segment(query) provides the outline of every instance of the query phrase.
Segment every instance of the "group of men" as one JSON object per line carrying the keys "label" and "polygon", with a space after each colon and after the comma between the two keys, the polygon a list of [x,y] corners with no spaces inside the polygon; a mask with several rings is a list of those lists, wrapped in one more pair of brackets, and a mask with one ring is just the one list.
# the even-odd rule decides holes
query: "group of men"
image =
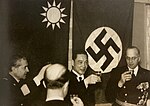
{"label": "group of men", "polygon": [[[26,78],[27,73],[29,72],[27,59],[22,56],[15,58],[10,67],[10,71],[7,77],[4,77],[0,82],[0,105],[3,106],[35,106],[35,103],[32,104],[33,95],[39,95],[39,92],[45,91],[43,102],[40,103],[42,104],[36,103],[40,106],[71,106],[69,105],[78,106],[93,106],[89,102],[87,98],[88,89],[90,84],[96,84],[97,82],[101,82],[101,77],[94,74],[84,76],[88,66],[88,58],[85,52],[75,52],[73,55],[73,69],[69,72],[66,67],[61,64],[56,63],[54,64],[49,64],[43,67],[40,71],[38,75],[32,80],[31,80],[29,84],[21,80]],[[142,68],[139,63],[141,59],[140,56],[140,50],[136,47],[132,46],[132,47],[127,48],[125,57],[126,59],[127,66],[114,68],[110,73],[110,77],[106,89],[105,94],[107,101],[112,103],[113,106],[150,106],[150,90],[149,86],[150,82],[150,71]],[[41,90],[41,88],[44,89],[45,90]]]}
{"label": "group of men", "polygon": [[[71,72],[66,69],[66,67],[61,64],[55,63],[57,64],[49,64],[43,67],[40,71],[37,76],[30,80],[26,81],[26,77],[28,72],[29,72],[27,58],[21,55],[15,55],[12,60],[9,71],[8,75],[0,80],[0,105],[3,106],[46,106],[50,104],[52,105],[50,106],[58,106],[59,103],[62,106],[67,106],[71,105],[76,106],[82,106],[87,104],[87,100],[85,99],[86,91],[87,87],[88,89],[88,84],[94,84],[101,79],[100,78],[100,77],[93,74],[88,76],[89,77],[84,78],[84,74],[87,69],[88,65],[88,63],[87,56],[85,52],[81,52],[76,54],[74,62],[73,69]],[[40,97],[40,96],[44,96],[45,97]],[[79,87],[79,89],[75,88]],[[33,98],[35,98],[35,102]],[[65,103],[63,102],[66,101]]]}

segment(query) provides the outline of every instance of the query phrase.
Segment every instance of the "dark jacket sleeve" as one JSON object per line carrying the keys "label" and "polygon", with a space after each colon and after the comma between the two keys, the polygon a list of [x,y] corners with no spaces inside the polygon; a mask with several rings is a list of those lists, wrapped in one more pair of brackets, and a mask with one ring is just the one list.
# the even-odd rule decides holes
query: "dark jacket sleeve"
{"label": "dark jacket sleeve", "polygon": [[11,83],[11,81],[5,78],[1,80],[0,83],[0,106],[20,106],[21,103],[23,103],[23,97],[21,93],[18,89],[18,87],[15,83]]}
{"label": "dark jacket sleeve", "polygon": [[113,69],[110,73],[110,77],[108,82],[107,85],[105,93],[106,99],[108,102],[115,102],[115,101],[117,94],[117,93],[120,88],[118,87],[118,83],[120,79],[121,75],[119,71],[119,69]]}

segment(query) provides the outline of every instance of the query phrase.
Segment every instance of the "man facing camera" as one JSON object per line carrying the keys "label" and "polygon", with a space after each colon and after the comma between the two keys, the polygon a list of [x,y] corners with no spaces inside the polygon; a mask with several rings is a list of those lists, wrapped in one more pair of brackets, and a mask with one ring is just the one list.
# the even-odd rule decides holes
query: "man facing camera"
{"label": "man facing camera", "polygon": [[91,106],[91,103],[90,105],[87,97],[87,93],[88,85],[91,84],[96,84],[96,82],[100,82],[101,80],[99,76],[92,74],[85,78],[85,72],[87,71],[88,63],[88,58],[86,52],[82,51],[78,51],[74,53],[73,56],[74,63],[73,64],[73,68],[71,72],[70,73],[70,78],[69,89],[68,96],[72,95],[76,95],[81,98],[81,99],[84,103],[85,105],[89,105]]}
{"label": "man facing camera", "polygon": [[106,98],[108,101],[109,102],[113,102],[113,106],[145,106],[145,105],[147,101],[150,96],[150,90],[149,86],[150,82],[150,71],[147,70],[142,68],[139,64],[141,59],[140,56],[140,52],[138,48],[133,46],[126,49],[126,61],[127,65],[123,67],[113,69],[111,72],[111,75],[109,80],[107,84],[106,93]]}
{"label": "man facing camera", "polygon": [[[52,65],[47,67],[45,71],[45,83],[47,90],[46,100],[44,104],[42,105],[45,106],[69,106],[69,104],[68,103],[64,101],[65,96],[66,96],[68,91],[69,77],[69,73],[68,71],[63,65],[59,64],[52,64]],[[73,105],[74,106],[84,106],[83,103],[80,98],[76,97],[72,97],[71,100],[71,101]]]}

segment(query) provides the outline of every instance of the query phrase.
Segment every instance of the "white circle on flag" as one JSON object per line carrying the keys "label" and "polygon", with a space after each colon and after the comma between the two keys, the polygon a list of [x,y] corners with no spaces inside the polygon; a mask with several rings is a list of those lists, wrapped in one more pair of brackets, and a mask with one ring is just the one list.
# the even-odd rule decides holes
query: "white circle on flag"
{"label": "white circle on flag", "polygon": [[[61,13],[59,9],[55,7],[51,7],[47,12],[47,16],[48,20],[52,23],[57,23],[59,21],[61,17]],[[55,13],[55,14],[54,15],[54,13]]]}
{"label": "white circle on flag", "polygon": [[[87,39],[86,43],[85,44],[85,51],[87,52],[89,65],[94,71],[98,72],[100,71],[102,73],[107,73],[111,71],[113,67],[114,69],[118,64],[121,58],[122,54],[122,44],[121,40],[119,36],[114,30],[109,27],[101,27],[96,29],[90,34],[90,35]],[[98,53],[107,48],[106,53],[107,51],[109,55],[110,55],[112,59],[111,61],[103,71],[102,66],[105,65],[105,61],[106,62],[108,58],[109,57],[104,54],[97,60],[99,61],[95,61],[95,60],[91,54],[89,52],[88,54],[87,48],[91,47],[89,48],[91,48],[95,55],[98,55]],[[94,41],[100,36],[102,36],[101,34],[104,30],[106,31],[105,36],[104,34],[101,40],[102,41],[97,41],[100,42],[103,46],[104,44],[103,48],[98,46]],[[119,52],[117,53],[113,47],[112,45],[111,47],[111,43],[114,45],[114,44],[119,48]],[[106,44],[109,44],[109,46],[107,45],[106,47]],[[113,42],[110,43],[110,40]],[[110,61],[110,58],[109,59]]]}

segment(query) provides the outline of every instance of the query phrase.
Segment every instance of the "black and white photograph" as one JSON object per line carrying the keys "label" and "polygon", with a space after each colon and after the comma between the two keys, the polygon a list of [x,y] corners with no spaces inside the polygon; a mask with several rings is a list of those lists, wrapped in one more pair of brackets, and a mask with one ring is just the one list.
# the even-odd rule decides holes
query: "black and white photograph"
{"label": "black and white photograph", "polygon": [[0,106],[150,106],[150,0],[0,0]]}

